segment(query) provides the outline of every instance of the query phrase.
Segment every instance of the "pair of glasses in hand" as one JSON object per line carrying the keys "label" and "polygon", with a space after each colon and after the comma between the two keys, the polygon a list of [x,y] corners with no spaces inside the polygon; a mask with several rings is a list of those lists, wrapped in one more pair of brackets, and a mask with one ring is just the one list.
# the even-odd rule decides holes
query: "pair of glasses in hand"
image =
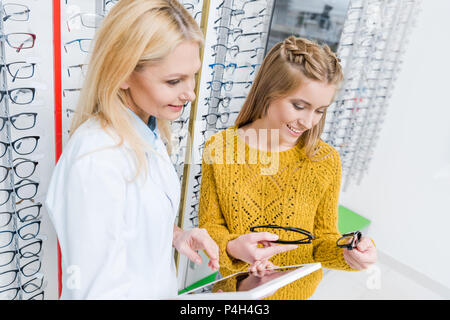
{"label": "pair of glasses in hand", "polygon": [[362,235],[363,234],[359,231],[353,231],[355,232],[344,233],[341,238],[338,239],[336,243],[338,247],[348,249],[348,250],[352,250],[358,246],[356,245],[360,242]]}
{"label": "pair of glasses in hand", "polygon": [[[273,232],[274,229],[278,230],[277,234],[279,235],[279,239],[271,242],[275,243],[286,244],[307,244],[312,243],[314,236],[308,231],[300,228],[292,227],[284,227],[276,225],[263,225],[261,226],[254,226],[250,228],[250,232]],[[286,240],[288,239],[297,239],[295,240]]]}

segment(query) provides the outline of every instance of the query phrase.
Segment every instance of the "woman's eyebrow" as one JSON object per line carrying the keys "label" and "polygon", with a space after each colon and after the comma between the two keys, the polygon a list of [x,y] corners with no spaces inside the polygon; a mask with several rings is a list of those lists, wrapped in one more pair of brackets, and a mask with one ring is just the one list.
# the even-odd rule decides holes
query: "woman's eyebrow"
{"label": "woman's eyebrow", "polygon": [[[307,105],[309,107],[313,106],[310,104],[312,103],[310,103],[307,101],[303,99],[294,99],[293,101],[297,103],[301,103]],[[322,108],[326,108],[330,106],[328,105],[324,105],[326,106],[322,106],[315,108],[317,109]]]}

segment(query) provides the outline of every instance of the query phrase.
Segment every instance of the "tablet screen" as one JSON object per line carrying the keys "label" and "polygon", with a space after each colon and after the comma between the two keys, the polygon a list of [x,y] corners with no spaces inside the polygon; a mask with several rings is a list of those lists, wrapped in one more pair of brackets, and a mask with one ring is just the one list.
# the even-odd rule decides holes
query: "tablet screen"
{"label": "tablet screen", "polygon": [[279,277],[304,267],[300,265],[294,265],[296,266],[278,267],[271,270],[265,270],[264,275],[258,276],[250,274],[248,271],[239,272],[234,274],[212,282],[208,284],[192,290],[184,294],[214,293],[221,292],[226,292],[249,291]]}

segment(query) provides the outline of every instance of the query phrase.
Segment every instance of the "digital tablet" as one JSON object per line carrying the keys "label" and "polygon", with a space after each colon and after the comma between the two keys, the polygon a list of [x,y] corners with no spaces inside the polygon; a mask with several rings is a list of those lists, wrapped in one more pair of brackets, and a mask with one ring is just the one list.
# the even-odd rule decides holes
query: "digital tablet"
{"label": "digital tablet", "polygon": [[190,300],[250,300],[261,299],[272,295],[280,288],[321,268],[321,263],[313,263],[309,264],[294,265],[279,267],[269,270],[262,276],[255,276],[246,271],[236,273],[212,282],[177,296],[177,299]]}

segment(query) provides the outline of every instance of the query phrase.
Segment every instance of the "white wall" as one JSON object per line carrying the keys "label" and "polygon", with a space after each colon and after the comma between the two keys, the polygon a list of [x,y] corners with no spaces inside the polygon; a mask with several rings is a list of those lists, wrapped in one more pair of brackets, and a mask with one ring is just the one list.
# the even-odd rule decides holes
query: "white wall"
{"label": "white wall", "polygon": [[450,61],[449,57],[450,45],[450,0],[423,1],[417,25],[412,31],[404,58],[404,63],[389,105],[388,111],[369,171],[359,186],[352,184],[341,196],[341,203],[371,220],[370,235],[374,238],[378,249],[402,263],[450,289],[449,267],[450,261],[449,237],[450,221],[450,99]]}

